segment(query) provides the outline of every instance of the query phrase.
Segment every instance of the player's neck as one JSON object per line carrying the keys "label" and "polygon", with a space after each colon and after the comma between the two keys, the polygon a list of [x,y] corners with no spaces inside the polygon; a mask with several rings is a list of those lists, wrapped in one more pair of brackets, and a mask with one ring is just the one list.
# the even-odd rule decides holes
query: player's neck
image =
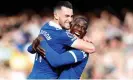
{"label": "player's neck", "polygon": [[53,19],[52,21],[57,24],[59,25],[59,22],[57,20]]}
{"label": "player's neck", "polygon": [[59,29],[62,29],[62,27],[60,26],[58,21],[56,20],[52,20],[51,19],[50,24]]}

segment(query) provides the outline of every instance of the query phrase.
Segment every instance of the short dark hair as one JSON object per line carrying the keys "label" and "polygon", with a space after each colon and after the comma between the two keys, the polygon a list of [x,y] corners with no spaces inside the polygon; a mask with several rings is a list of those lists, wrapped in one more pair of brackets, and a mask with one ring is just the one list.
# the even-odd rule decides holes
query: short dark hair
{"label": "short dark hair", "polygon": [[79,23],[80,21],[84,21],[84,24],[86,27],[87,30],[89,23],[89,21],[85,16],[81,15],[76,15],[78,16],[74,16],[74,18],[72,22],[71,21],[71,26],[75,26],[74,25]]}
{"label": "short dark hair", "polygon": [[58,9],[61,9],[62,6],[72,9],[73,8],[71,3],[68,1],[59,1],[54,8],[54,11]]}

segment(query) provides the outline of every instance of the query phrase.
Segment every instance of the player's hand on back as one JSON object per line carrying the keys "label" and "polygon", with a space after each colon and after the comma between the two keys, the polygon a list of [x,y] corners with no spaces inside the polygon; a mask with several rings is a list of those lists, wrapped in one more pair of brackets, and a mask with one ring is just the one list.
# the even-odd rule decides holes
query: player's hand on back
{"label": "player's hand on back", "polygon": [[42,47],[41,49],[40,43],[42,39],[41,36],[39,36],[33,41],[32,46],[33,50],[37,52],[37,54],[41,55],[44,59],[45,53],[45,51]]}

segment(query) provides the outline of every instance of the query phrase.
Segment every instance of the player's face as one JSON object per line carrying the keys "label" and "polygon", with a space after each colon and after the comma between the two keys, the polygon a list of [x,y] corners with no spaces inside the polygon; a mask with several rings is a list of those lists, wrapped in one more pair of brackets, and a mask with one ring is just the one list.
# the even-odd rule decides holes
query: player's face
{"label": "player's face", "polygon": [[82,38],[85,36],[87,27],[84,22],[85,21],[79,21],[78,23],[73,26],[71,26],[70,31],[71,33],[76,35],[77,37]]}
{"label": "player's face", "polygon": [[65,7],[62,7],[58,16],[59,16],[59,23],[62,27],[62,28],[66,29],[70,29],[70,24],[73,18],[73,10],[69,8]]}

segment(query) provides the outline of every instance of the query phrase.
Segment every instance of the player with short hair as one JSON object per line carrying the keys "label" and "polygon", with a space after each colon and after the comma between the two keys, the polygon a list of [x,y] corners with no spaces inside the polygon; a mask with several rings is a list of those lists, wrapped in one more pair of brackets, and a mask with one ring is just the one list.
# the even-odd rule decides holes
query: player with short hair
{"label": "player with short hair", "polygon": [[[88,42],[83,41],[83,40],[78,38],[73,35],[68,31],[66,30],[70,28],[70,24],[72,20],[72,18],[73,12],[71,8],[67,7],[69,5],[65,6],[67,5],[61,5],[60,8],[58,6],[54,11],[54,20],[47,23],[42,27],[40,31],[40,35],[44,38],[45,38],[45,39],[50,47],[55,51],[60,54],[61,54],[68,50],[67,49],[68,47],[72,47],[75,48],[80,49],[88,53],[91,53],[95,51],[95,48],[93,44]],[[36,58],[34,66],[33,65],[32,77],[29,76],[29,79],[40,78],[38,79],[45,78],[58,78],[58,73],[57,75],[59,68],[55,68],[50,65],[46,58],[42,59],[43,58],[37,55]],[[40,72],[44,73],[43,74],[39,74],[39,77],[35,76],[36,75],[38,74],[35,74]],[[79,43],[83,43],[81,44],[79,46]],[[69,2],[64,2],[67,3]]]}

